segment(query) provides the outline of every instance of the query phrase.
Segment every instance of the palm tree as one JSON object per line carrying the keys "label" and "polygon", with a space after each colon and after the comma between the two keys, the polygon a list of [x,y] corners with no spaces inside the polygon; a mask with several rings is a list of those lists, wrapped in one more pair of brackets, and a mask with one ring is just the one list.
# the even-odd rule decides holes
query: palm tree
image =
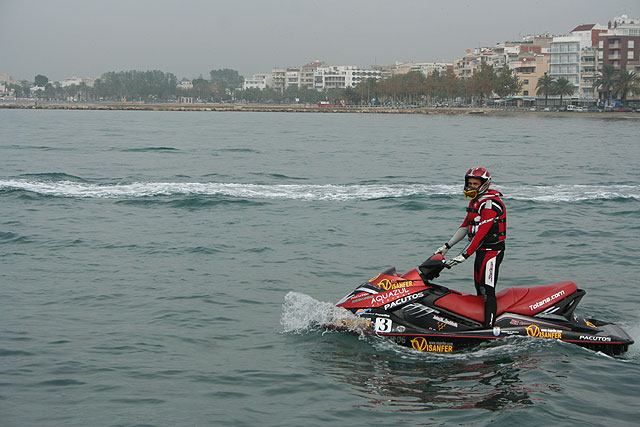
{"label": "palm tree", "polygon": [[640,76],[633,71],[622,70],[616,73],[611,91],[614,96],[619,97],[625,106],[628,104],[626,98],[627,94],[632,94],[640,93]]}
{"label": "palm tree", "polygon": [[555,80],[550,76],[545,73],[542,77],[538,79],[536,86],[537,91],[536,94],[545,96],[545,107],[547,106],[548,96],[553,93]]}
{"label": "palm tree", "polygon": [[555,81],[554,86],[553,95],[560,95],[560,105],[562,106],[563,95],[573,95],[576,88],[568,79],[562,77]]}
{"label": "palm tree", "polygon": [[616,78],[616,70],[611,64],[606,64],[600,72],[593,84],[593,88],[596,90],[598,89],[602,89],[603,96],[603,98],[609,99],[611,94],[610,91],[614,87]]}

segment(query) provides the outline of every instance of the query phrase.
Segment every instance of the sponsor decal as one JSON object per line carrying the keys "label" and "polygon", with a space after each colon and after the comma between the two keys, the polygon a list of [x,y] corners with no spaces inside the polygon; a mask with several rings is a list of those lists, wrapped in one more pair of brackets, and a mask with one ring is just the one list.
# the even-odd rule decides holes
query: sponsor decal
{"label": "sponsor decal", "polygon": [[406,328],[404,327],[406,326],[400,325],[398,327],[397,325],[396,331],[400,333],[401,333],[405,332]]}
{"label": "sponsor decal", "polygon": [[365,309],[360,309],[355,312],[355,315],[358,316],[362,315],[363,314],[367,313],[372,310],[369,308]]}
{"label": "sponsor decal", "polygon": [[493,330],[493,335],[497,337],[500,336],[501,331],[500,327],[494,327]]}
{"label": "sponsor decal", "polygon": [[372,296],[372,302],[373,302],[379,305],[377,306],[388,303],[393,300],[409,294],[409,290],[406,288],[399,288],[401,289],[396,289]]}
{"label": "sponsor decal", "polygon": [[523,321],[511,319],[510,322],[511,325],[519,326],[523,326],[532,325],[530,324],[532,323]]}
{"label": "sponsor decal", "polygon": [[533,324],[526,327],[526,331],[528,336],[543,338],[549,338],[562,339],[562,331],[558,330],[550,329],[541,329],[536,325]]}
{"label": "sponsor decal", "polygon": [[450,343],[430,343],[423,337],[416,337],[410,341],[413,349],[424,352],[445,352],[443,353],[453,352],[454,346]]}
{"label": "sponsor decal", "polygon": [[444,323],[438,322],[437,325],[439,331],[440,331],[446,327],[446,325]]}
{"label": "sponsor decal", "polygon": [[592,328],[596,328],[596,326],[594,324],[590,322],[585,319],[583,319],[586,325]]}
{"label": "sponsor decal", "polygon": [[384,305],[384,310],[389,310],[401,305],[420,298],[424,297],[424,294],[421,292],[417,292],[419,293],[412,294],[401,298],[397,300],[390,303]]}
{"label": "sponsor decal", "polygon": [[386,333],[391,332],[393,324],[391,319],[390,318],[382,317],[377,317],[375,323],[375,331],[381,333]]}
{"label": "sponsor decal", "polygon": [[530,310],[533,311],[542,306],[564,295],[566,291],[562,290],[534,304],[529,306]]}
{"label": "sponsor decal", "polygon": [[437,321],[453,327],[458,327],[458,326],[457,322],[456,322],[440,316],[435,315],[434,314],[433,319]]}
{"label": "sponsor decal", "polygon": [[413,281],[409,281],[393,282],[391,280],[387,279],[383,279],[378,282],[379,283],[374,284],[375,286],[388,290],[404,288],[413,286]]}
{"label": "sponsor decal", "polygon": [[611,340],[611,338],[609,337],[595,336],[580,336],[579,339],[582,340],[593,341],[610,342]]}
{"label": "sponsor decal", "polygon": [[373,295],[369,293],[365,292],[363,292],[353,296],[350,301],[351,302],[353,303],[358,302],[372,298]]}

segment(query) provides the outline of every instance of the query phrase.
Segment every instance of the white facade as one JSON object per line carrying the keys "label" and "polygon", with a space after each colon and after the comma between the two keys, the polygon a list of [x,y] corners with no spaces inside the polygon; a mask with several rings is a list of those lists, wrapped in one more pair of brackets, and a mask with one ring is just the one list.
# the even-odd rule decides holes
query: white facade
{"label": "white facade", "polygon": [[245,79],[243,86],[243,90],[250,89],[258,89],[263,90],[267,88],[273,86],[273,78],[271,74],[255,74],[250,78]]}
{"label": "white facade", "polygon": [[551,53],[549,74],[553,79],[566,78],[572,84],[578,87],[580,83],[580,59],[581,49],[587,45],[583,43],[584,38],[577,36],[564,36],[560,37],[554,37],[551,46]]}
{"label": "white facade", "polygon": [[285,82],[287,69],[278,68],[274,68],[273,70],[272,68],[272,77],[273,87],[275,90],[284,91],[285,86]]}
{"label": "white facade", "polygon": [[488,47],[481,47],[473,50],[473,52],[468,52],[465,57],[455,61],[454,67],[454,71],[457,77],[464,79],[469,78],[478,70],[483,62],[489,65],[495,66],[495,64],[499,62],[498,57],[495,52],[494,48]]}
{"label": "white facade", "polygon": [[94,85],[95,79],[93,78],[87,78],[77,77],[73,76],[75,77],[66,78],[61,81],[60,82],[60,87],[65,88],[65,87],[74,86],[78,86],[82,84],[83,82],[86,86],[91,87],[95,86]]}
{"label": "white facade", "polygon": [[175,86],[179,89],[187,90],[192,89],[193,89],[193,85],[192,81],[186,80],[184,80],[182,81]]}
{"label": "white facade", "polygon": [[300,86],[300,69],[290,68],[285,73],[285,89],[287,89],[291,87],[299,88]]}
{"label": "white facade", "polygon": [[597,24],[591,28],[583,31],[573,31],[571,36],[554,37],[551,43],[549,76],[556,79],[564,77],[577,88],[572,97],[583,99],[594,99],[594,92],[592,86],[597,74],[597,51],[596,47],[592,46],[592,31],[602,30],[605,28]]}
{"label": "white facade", "polygon": [[356,66],[332,66],[328,67],[321,67],[317,69],[314,75],[315,82],[314,86],[316,90],[339,89],[344,89],[348,87],[352,88],[356,86],[363,80],[370,78],[378,80],[382,78],[380,70],[366,69],[362,69]]}
{"label": "white facade", "polygon": [[440,74],[445,74],[448,68],[453,68],[453,63],[440,63],[433,62],[429,63],[415,63],[410,67],[410,71],[415,71],[423,73],[426,76],[433,74],[434,71],[436,71]]}

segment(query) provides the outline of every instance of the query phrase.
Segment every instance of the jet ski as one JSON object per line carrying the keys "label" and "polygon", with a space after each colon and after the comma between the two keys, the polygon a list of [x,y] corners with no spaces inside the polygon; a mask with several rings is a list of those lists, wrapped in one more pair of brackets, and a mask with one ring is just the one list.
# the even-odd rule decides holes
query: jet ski
{"label": "jet ski", "polygon": [[387,337],[396,343],[420,351],[446,353],[454,352],[483,343],[514,336],[560,340],[612,355],[623,354],[634,341],[622,328],[612,323],[576,315],[574,311],[586,292],[571,281],[565,281],[546,286],[507,288],[497,293],[497,309],[495,327],[488,329],[484,327],[484,301],[482,296],[461,293],[432,282],[446,266],[444,258],[440,253],[432,256],[418,267],[403,274],[398,274],[393,267],[363,283],[336,304],[354,315],[334,319],[333,323],[324,325],[328,328]]}

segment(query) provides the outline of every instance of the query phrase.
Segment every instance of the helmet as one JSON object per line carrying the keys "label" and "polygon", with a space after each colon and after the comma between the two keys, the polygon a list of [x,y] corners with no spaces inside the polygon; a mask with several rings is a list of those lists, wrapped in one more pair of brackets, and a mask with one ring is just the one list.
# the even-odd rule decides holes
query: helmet
{"label": "helmet", "polygon": [[[486,168],[482,167],[475,167],[468,170],[465,175],[465,185],[463,190],[465,197],[470,199],[474,199],[483,194],[489,189],[490,184],[491,180],[491,176],[489,172]],[[479,188],[473,188],[469,183],[469,178],[474,178],[479,179],[482,183]]]}

